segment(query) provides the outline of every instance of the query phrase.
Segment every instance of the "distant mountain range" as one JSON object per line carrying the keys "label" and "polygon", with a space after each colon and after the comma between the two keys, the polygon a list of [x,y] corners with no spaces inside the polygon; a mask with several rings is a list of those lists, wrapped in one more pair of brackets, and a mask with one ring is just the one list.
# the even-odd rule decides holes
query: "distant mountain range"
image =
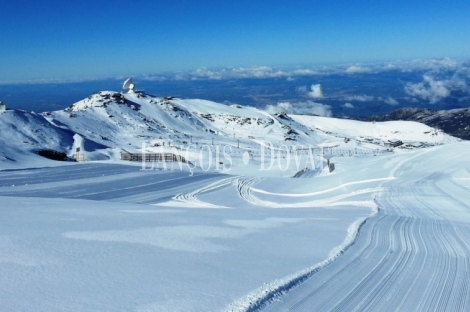
{"label": "distant mountain range", "polygon": [[384,115],[378,116],[373,116],[368,119],[368,121],[395,121],[400,120],[421,122],[431,127],[440,129],[453,136],[466,140],[470,140],[470,108],[455,109],[449,110],[438,110],[438,111],[422,108],[411,108],[407,107],[396,110]]}

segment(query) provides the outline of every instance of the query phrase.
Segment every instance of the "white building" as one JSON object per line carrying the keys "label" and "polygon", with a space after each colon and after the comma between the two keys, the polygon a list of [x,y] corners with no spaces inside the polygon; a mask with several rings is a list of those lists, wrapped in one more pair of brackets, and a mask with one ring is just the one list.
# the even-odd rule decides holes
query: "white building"
{"label": "white building", "polygon": [[0,102],[0,112],[7,110],[6,109],[6,108],[5,104],[1,101]]}

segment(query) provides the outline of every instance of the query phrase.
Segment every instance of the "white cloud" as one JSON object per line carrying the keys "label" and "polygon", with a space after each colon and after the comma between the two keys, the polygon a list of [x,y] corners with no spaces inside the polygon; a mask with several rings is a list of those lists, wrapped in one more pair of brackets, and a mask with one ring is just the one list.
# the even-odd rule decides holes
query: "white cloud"
{"label": "white cloud", "polygon": [[423,76],[423,81],[418,83],[410,83],[410,82],[405,85],[405,91],[408,95],[413,96],[420,98],[424,100],[428,100],[432,105],[447,97],[451,95],[451,91],[458,90],[468,91],[468,87],[466,81],[462,79],[455,75],[449,79],[445,79],[439,80],[435,78],[428,73]]}
{"label": "white cloud", "polygon": [[314,70],[309,68],[304,68],[306,69],[297,69],[292,71],[292,74],[296,76],[305,76],[314,75],[318,74],[318,72]]}
{"label": "white cloud", "polygon": [[399,68],[398,66],[391,63],[385,65],[381,68],[385,71],[393,70],[397,70]]}
{"label": "white cloud", "polygon": [[[397,100],[389,96],[387,97],[377,97],[366,95],[351,95],[343,97],[343,100],[347,101],[366,102],[378,101],[383,102],[390,105],[397,105],[399,104]],[[348,107],[344,105],[343,105],[343,107]],[[352,103],[348,103],[346,104],[350,104]]]}
{"label": "white cloud", "polygon": [[384,98],[380,97],[377,99],[380,101],[382,101],[387,104],[392,105],[397,105],[400,103],[397,100],[389,96],[389,97]]}
{"label": "white cloud", "polygon": [[447,70],[455,70],[461,66],[460,62],[453,60],[449,58],[444,58],[442,59],[416,60],[401,64],[401,69],[405,71],[414,71],[419,70],[435,72],[439,72]]}
{"label": "white cloud", "polygon": [[375,97],[374,96],[362,95],[351,95],[349,96],[345,96],[343,99],[346,101],[354,101],[365,102],[374,101],[375,99]]}
{"label": "white cloud", "polygon": [[309,101],[293,103],[287,102],[280,102],[275,105],[267,105],[264,109],[271,114],[279,112],[285,112],[289,114],[312,114],[316,115],[329,117],[332,115],[331,106],[315,102],[308,100]]}
{"label": "white cloud", "polygon": [[206,69],[208,68],[200,68],[193,73],[194,77],[192,78],[204,78],[212,80],[219,80],[223,79],[223,77],[222,72],[218,72],[211,70]]}
{"label": "white cloud", "polygon": [[255,67],[247,67],[229,68],[225,70],[224,76],[232,78],[269,78],[288,77],[290,73],[279,69],[275,69],[267,66],[259,66]]}
{"label": "white cloud", "polygon": [[[149,74],[145,74],[138,76],[134,76],[135,80],[158,81],[179,80],[183,81],[200,80],[215,80],[256,78],[260,79],[275,78],[284,78],[290,80],[298,77],[319,76],[325,76],[343,74],[355,74],[359,73],[378,74],[385,72],[395,71],[400,72],[419,72],[420,74],[427,73],[435,76],[439,74],[447,78],[457,75],[468,80],[470,77],[470,62],[466,61],[445,58],[441,59],[436,59],[405,61],[396,61],[384,63],[344,65],[338,66],[321,66],[285,67],[275,68],[267,66],[233,67],[226,67],[209,69],[205,67],[190,71],[180,72],[172,72]],[[50,79],[30,81],[10,81],[0,80],[0,85],[24,83],[36,84],[47,83],[65,83],[81,81],[89,81],[106,79],[111,77],[92,77],[80,79]],[[129,77],[128,76],[112,77],[118,80],[122,80]]]}
{"label": "white cloud", "polygon": [[355,108],[353,104],[349,103],[344,103],[346,104],[342,105],[342,107],[347,108]]}
{"label": "white cloud", "polygon": [[448,58],[439,59],[404,61],[397,61],[384,63],[368,64],[357,64],[345,66],[333,66],[329,67],[325,66],[285,67],[277,68],[266,66],[236,67],[217,68],[213,69],[202,68],[192,71],[167,73],[151,75],[144,75],[140,77],[135,77],[136,79],[149,80],[209,80],[238,79],[255,78],[259,79],[276,78],[284,78],[290,80],[298,77],[319,76],[325,76],[343,74],[356,74],[360,73],[377,74],[391,71],[412,72],[419,71],[417,72],[447,73],[451,72],[458,73],[462,76],[470,78],[470,63],[467,61],[459,61]]}
{"label": "white cloud", "polygon": [[420,102],[419,101],[419,100],[413,97],[404,97],[403,99],[409,102],[416,103]]}
{"label": "white cloud", "polygon": [[321,85],[319,84],[312,84],[310,88],[312,90],[309,92],[307,92],[307,97],[311,98],[315,98],[315,99],[319,98],[323,98],[323,94],[321,89]]}
{"label": "white cloud", "polygon": [[354,65],[349,67],[344,71],[349,74],[364,73],[366,73],[372,71],[368,68],[360,66],[356,66]]}

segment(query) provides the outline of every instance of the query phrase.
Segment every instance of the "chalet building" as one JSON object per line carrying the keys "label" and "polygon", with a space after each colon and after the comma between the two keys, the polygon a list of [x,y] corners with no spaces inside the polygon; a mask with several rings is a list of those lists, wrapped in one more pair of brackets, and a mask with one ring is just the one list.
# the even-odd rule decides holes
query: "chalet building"
{"label": "chalet building", "polygon": [[420,142],[415,142],[413,143],[407,143],[399,147],[402,147],[400,148],[412,149],[424,147],[424,144]]}
{"label": "chalet building", "polygon": [[403,142],[399,140],[393,139],[391,140],[386,141],[388,142],[384,142],[384,146],[387,147],[397,147],[403,145]]}

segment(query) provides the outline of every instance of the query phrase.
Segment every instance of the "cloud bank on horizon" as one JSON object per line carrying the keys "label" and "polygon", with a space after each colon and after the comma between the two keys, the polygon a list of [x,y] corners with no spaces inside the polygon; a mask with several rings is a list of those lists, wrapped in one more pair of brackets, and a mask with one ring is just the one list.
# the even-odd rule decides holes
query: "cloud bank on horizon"
{"label": "cloud bank on horizon", "polygon": [[[290,103],[300,103],[302,98],[321,102],[333,99],[342,101],[356,107],[358,103],[376,102],[391,106],[395,106],[401,103],[425,103],[433,105],[455,95],[460,102],[470,99],[470,61],[447,58],[438,59],[418,60],[368,64],[352,64],[332,66],[279,67],[261,66],[212,68],[214,69],[202,68],[193,71],[170,72],[155,74],[148,74],[133,76],[135,81],[156,82],[169,82],[226,81],[271,79],[293,85],[300,98],[286,101]],[[373,75],[397,75],[402,85],[400,99],[390,94],[377,94],[352,93],[334,94],[325,93],[320,82],[324,77],[344,77],[353,81],[375,76]],[[94,81],[88,79],[78,80],[56,80],[34,81],[29,83],[62,83],[86,81]],[[278,107],[293,110],[299,110],[298,106],[287,107],[283,104]],[[106,79],[123,80],[128,76],[118,76]],[[309,86],[304,84],[306,79],[312,79]],[[303,85],[296,85],[298,80],[303,81]],[[0,84],[12,84],[12,82],[0,82]],[[352,108],[348,105],[341,107]]]}
{"label": "cloud bank on horizon", "polygon": [[[403,73],[414,73],[423,78],[419,81],[413,81],[403,82],[403,92],[406,96],[400,96],[402,101],[415,104],[421,102],[433,105],[455,94],[455,98],[460,102],[470,101],[470,63],[466,61],[459,61],[446,58],[437,60],[417,60],[409,62],[397,62],[385,64],[358,65],[323,68],[306,68],[302,70],[296,69],[297,76],[309,73],[313,79],[319,79],[323,76],[340,75],[376,75],[393,71]],[[283,101],[273,105],[266,105],[266,111],[273,112],[282,110],[288,113],[311,114],[317,114],[321,116],[331,116],[331,106],[312,101],[292,103]],[[334,95],[336,100],[341,100],[345,102],[341,107],[347,109],[355,108],[354,103],[376,102],[391,106],[396,106],[400,104],[399,100],[389,95],[378,96],[363,94],[346,94],[340,96]],[[296,91],[308,98],[326,100],[332,97],[328,94],[324,94],[320,83],[311,84],[310,89],[305,86],[298,86]],[[265,66],[262,71],[270,76],[288,77],[287,81],[295,81],[293,71],[271,70]]]}
{"label": "cloud bank on horizon", "polygon": [[[249,67],[228,67],[208,69],[209,68],[201,68],[191,71],[171,72],[156,74],[146,74],[135,77],[144,80],[155,81],[178,80],[217,80],[240,79],[255,79],[284,78],[288,81],[295,81],[295,78],[309,76],[316,77],[338,75],[378,74],[393,71],[405,73],[414,72],[421,72],[435,74],[441,74],[447,72],[470,77],[470,60],[456,60],[449,58],[435,59],[404,61],[396,61],[384,63],[358,64],[353,65],[288,67],[253,66]],[[124,75],[117,78],[122,79]]]}

